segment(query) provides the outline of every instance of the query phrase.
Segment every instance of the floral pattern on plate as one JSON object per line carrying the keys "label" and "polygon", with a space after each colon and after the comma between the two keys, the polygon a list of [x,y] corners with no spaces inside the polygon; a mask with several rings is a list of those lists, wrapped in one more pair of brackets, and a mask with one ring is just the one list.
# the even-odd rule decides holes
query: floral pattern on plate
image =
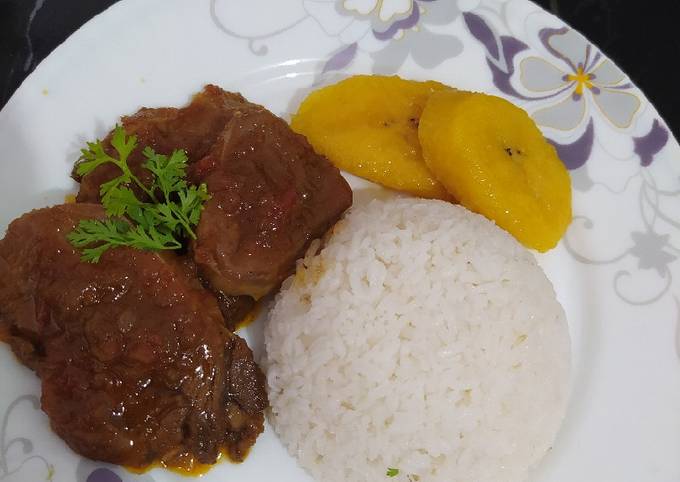
{"label": "floral pattern on plate", "polygon": [[[19,406],[29,405],[34,411],[40,410],[40,399],[34,395],[28,394],[17,397],[9,406],[3,415],[0,430],[0,479],[29,480],[37,474],[41,474],[43,480],[51,481],[54,473],[54,466],[43,456],[35,453],[33,441],[24,436],[16,436],[9,438],[9,426],[10,418]],[[12,457],[12,452],[17,449],[22,454],[18,457]]]}
{"label": "floral pattern on plate", "polygon": [[[678,258],[680,246],[673,244],[671,237],[680,234],[680,216],[662,208],[660,197],[678,197],[680,192],[660,190],[656,185],[654,172],[646,169],[669,141],[669,132],[658,117],[654,117],[648,129],[638,136],[634,134],[645,122],[632,126],[646,99],[620,69],[577,32],[564,26],[558,28],[544,27],[538,30],[534,40],[543,50],[534,49],[511,34],[499,34],[484,16],[493,16],[488,10],[480,14],[469,11],[464,13],[465,24],[471,35],[484,46],[495,88],[502,94],[522,102],[554,145],[568,168],[574,171],[574,189],[586,193],[596,185],[588,176],[586,162],[599,163],[602,159],[593,152],[598,137],[597,128],[617,131],[623,138],[628,137],[629,149],[621,159],[630,164],[633,159],[641,167],[628,177],[626,183],[639,190],[637,216],[631,212],[630,224],[644,224],[641,228],[620,235],[629,241],[619,248],[616,255],[603,258],[584,253],[570,241],[576,232],[582,236],[595,227],[595,223],[606,229],[607,219],[596,221],[577,211],[572,227],[565,239],[565,246],[576,260],[589,264],[614,264],[626,258],[638,260],[632,268],[622,267],[613,274],[612,286],[617,295],[627,303],[636,305],[653,303],[672,290],[673,278],[668,266]],[[657,274],[656,288],[647,294],[633,293],[624,286],[629,278],[640,275],[646,278],[650,269]],[[561,142],[550,138],[557,132],[563,133],[569,142]],[[504,12],[495,14],[502,22]]]}
{"label": "floral pattern on plate", "polygon": [[299,7],[300,14],[286,25],[277,26],[269,32],[247,35],[236,32],[226,21],[231,11],[226,0],[211,0],[211,13],[215,25],[227,35],[247,40],[250,50],[257,55],[267,55],[268,46],[262,42],[271,41],[281,34],[296,28],[304,21],[313,19],[328,36],[337,39],[339,47],[330,53],[322,68],[321,73],[340,70],[348,66],[360,51],[372,58],[374,73],[395,73],[408,57],[424,68],[436,67],[448,58],[458,55],[464,46],[455,35],[432,32],[429,27],[451,24],[460,14],[455,2],[434,0],[300,0]]}

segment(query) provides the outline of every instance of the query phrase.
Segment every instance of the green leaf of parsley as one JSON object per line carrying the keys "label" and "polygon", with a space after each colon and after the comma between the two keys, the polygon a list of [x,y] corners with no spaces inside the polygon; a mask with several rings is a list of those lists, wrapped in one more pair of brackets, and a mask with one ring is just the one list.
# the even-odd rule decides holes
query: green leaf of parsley
{"label": "green leaf of parsley", "polygon": [[143,166],[155,175],[154,183],[153,187],[161,191],[166,201],[173,192],[178,192],[186,188],[187,184],[184,179],[186,175],[187,159],[186,153],[180,150],[176,150],[169,156],[158,154],[150,147],[146,147],[143,151],[143,155],[148,159]]}
{"label": "green leaf of parsley", "polygon": [[135,212],[143,207],[145,205],[136,196],[132,190],[126,187],[116,187],[111,189],[107,192],[107,196],[103,198],[102,202],[108,216],[117,217],[123,216],[134,210]]}
{"label": "green leaf of parsley", "polygon": [[[117,157],[108,154],[100,141],[87,144],[88,148],[84,150],[75,171],[82,176],[87,175],[102,164],[111,163],[118,167],[121,171],[119,176],[100,185],[100,195],[108,218],[104,220],[84,220],[67,236],[73,246],[82,250],[82,260],[97,263],[103,253],[109,249],[121,246],[150,250],[178,249],[182,247],[181,240],[187,237],[195,239],[196,235],[192,228],[198,224],[204,203],[210,198],[205,184],[189,186],[186,180],[187,158],[185,151],[176,150],[168,156],[157,153],[147,146],[142,153],[147,160],[142,166],[153,174],[151,185],[147,186],[133,174],[127,163],[127,159],[137,146],[137,136],[127,136],[123,128],[117,125],[111,137],[111,145],[117,153]],[[146,194],[148,201],[140,201],[130,185],[135,185]]]}
{"label": "green leaf of parsley", "polygon": [[390,477],[394,477],[398,475],[400,471],[399,470],[398,468],[391,468],[391,467],[387,469],[386,476]]}

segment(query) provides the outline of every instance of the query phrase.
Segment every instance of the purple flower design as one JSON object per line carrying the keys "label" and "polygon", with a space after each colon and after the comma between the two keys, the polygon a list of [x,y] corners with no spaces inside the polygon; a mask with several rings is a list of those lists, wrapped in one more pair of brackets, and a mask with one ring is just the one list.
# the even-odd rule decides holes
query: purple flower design
{"label": "purple flower design", "polygon": [[136,482],[154,482],[154,478],[148,474],[133,474],[118,466],[103,464],[83,458],[81,458],[76,468],[76,477],[74,482],[130,482],[134,480]]}
{"label": "purple flower design", "polygon": [[436,0],[342,0],[339,4],[339,9],[360,19],[370,20],[371,30],[375,38],[382,41],[390,40],[396,36],[402,31],[415,27],[419,22],[421,14],[419,3],[432,2]]}
{"label": "purple flower design", "polygon": [[122,482],[122,479],[114,472],[107,468],[98,468],[93,471],[89,475],[86,482]]}
{"label": "purple flower design", "polygon": [[[595,138],[595,112],[600,112],[602,117],[615,129],[625,129],[631,126],[642,104],[639,94],[620,69],[598,51],[579,33],[567,27],[557,29],[545,28],[538,33],[538,40],[548,55],[525,55],[531,47],[511,35],[500,35],[481,15],[468,11],[463,14],[465,24],[472,36],[478,40],[486,50],[486,60],[493,77],[493,83],[499,91],[507,95],[527,102],[533,118],[539,125],[565,132],[561,137],[569,140],[565,143],[551,140],[565,164],[571,171],[582,167],[591,156]],[[656,119],[647,133],[638,137],[633,137],[634,151],[639,157],[641,166],[648,166],[668,141],[668,130]],[[592,184],[586,179],[582,187],[587,190]],[[515,60],[521,53],[525,57],[519,62]],[[533,102],[540,102],[540,107],[532,108]]]}
{"label": "purple flower design", "polygon": [[[396,36],[401,31],[410,29],[416,26],[420,18],[420,10],[415,3],[410,15],[400,20],[396,20],[385,29],[381,31],[373,29],[373,35],[379,40],[390,40]],[[433,1],[431,0],[422,0],[425,1]]]}
{"label": "purple flower design", "polygon": [[460,14],[455,2],[443,0],[304,0],[305,8],[329,36],[337,37],[342,46],[333,52],[324,66],[321,73],[341,70],[350,65],[360,51],[369,55],[373,61],[373,72],[385,74],[395,73],[409,56],[418,64],[426,68],[436,67],[444,60],[458,54],[462,49],[462,44],[455,36],[431,32],[427,26],[449,24]]}
{"label": "purple flower design", "polygon": [[634,144],[634,151],[639,157],[641,161],[641,165],[645,167],[649,166],[652,162],[656,154],[667,144],[669,137],[669,133],[667,129],[663,127],[658,119],[655,119],[649,132],[645,135],[633,138]]}
{"label": "purple flower design", "polygon": [[357,44],[361,49],[371,52],[379,50],[385,46],[390,40],[401,37],[405,32],[417,28],[423,17],[422,4],[433,3],[437,0],[304,0],[303,3],[307,12],[317,21],[327,34],[338,38],[344,45]]}
{"label": "purple flower design", "polygon": [[614,126],[621,129],[629,127],[641,105],[641,101],[637,94],[633,92],[634,87],[616,65],[604,57],[576,31],[565,27],[558,29],[542,29],[538,37],[548,53],[552,55],[551,62],[542,57],[534,56],[526,58],[520,63],[520,83],[532,94],[530,98],[554,98],[556,102],[533,113],[533,118],[541,125],[561,130],[572,130],[581,124],[586,117],[589,102],[594,103],[605,118]]}
{"label": "purple flower design", "polygon": [[515,73],[514,59],[519,54],[529,48],[525,43],[514,37],[507,35],[498,35],[481,16],[468,11],[462,15],[466,25],[471,34],[483,45],[487,53],[486,58],[487,64],[492,73],[494,85],[502,92],[508,95],[522,99],[529,99],[517,91],[512,85],[511,80]]}

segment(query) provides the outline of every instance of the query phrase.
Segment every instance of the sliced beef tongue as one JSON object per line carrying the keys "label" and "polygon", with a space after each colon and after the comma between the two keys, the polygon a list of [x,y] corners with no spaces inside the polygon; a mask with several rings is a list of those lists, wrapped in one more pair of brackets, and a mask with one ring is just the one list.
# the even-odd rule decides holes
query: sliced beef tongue
{"label": "sliced beef tongue", "polygon": [[81,219],[103,218],[104,210],[95,204],[71,204],[33,211],[14,221],[0,244],[0,332],[22,361],[35,370],[42,381],[42,404],[54,430],[79,454],[93,459],[140,468],[156,461],[172,466],[189,467],[196,462],[213,463],[221,449],[226,449],[233,459],[240,461],[263,428],[263,410],[267,404],[263,376],[244,341],[226,329],[214,296],[200,286],[191,263],[174,257],[126,248],[107,251],[97,265],[82,262],[65,237]]}
{"label": "sliced beef tongue", "polygon": [[352,203],[351,189],[338,170],[324,157],[316,154],[305,138],[293,132],[284,121],[259,105],[244,103],[236,108],[220,137],[207,155],[189,166],[189,180],[194,183],[205,182],[212,197],[206,204],[191,249],[200,273],[217,291],[232,295],[247,295],[257,299],[274,290],[293,269],[297,259],[302,256],[311,240],[322,236]]}

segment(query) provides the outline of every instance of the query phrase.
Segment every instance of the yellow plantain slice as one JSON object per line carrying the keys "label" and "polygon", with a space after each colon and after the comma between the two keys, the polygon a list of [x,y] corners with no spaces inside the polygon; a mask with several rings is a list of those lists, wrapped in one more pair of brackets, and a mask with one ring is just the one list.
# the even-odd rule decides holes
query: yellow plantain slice
{"label": "yellow plantain slice", "polygon": [[418,125],[423,107],[432,93],[449,87],[434,81],[422,82],[405,80],[398,77],[360,75],[349,78],[338,83],[313,92],[305,99],[292,119],[291,126],[296,132],[305,135],[316,151],[324,155],[340,169],[390,188],[429,198],[451,199],[449,194],[430,172],[423,161],[418,136]]}
{"label": "yellow plantain slice", "polygon": [[425,161],[433,174],[462,205],[489,218],[508,231],[527,247],[543,251],[553,248],[562,237],[572,218],[570,176],[556,152],[524,110],[501,98],[478,93],[447,90],[435,93],[429,99],[421,117],[419,135]]}

